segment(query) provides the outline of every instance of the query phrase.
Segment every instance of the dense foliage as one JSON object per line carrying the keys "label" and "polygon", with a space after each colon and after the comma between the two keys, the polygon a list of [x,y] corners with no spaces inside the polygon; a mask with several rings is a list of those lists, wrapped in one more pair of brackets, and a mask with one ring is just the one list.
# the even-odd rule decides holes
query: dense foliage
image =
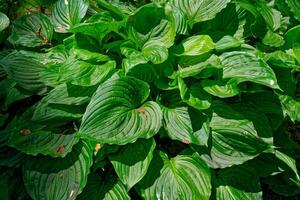
{"label": "dense foliage", "polygon": [[64,200],[68,199],[91,200],[107,199],[118,200],[128,199],[199,200],[213,199],[222,200],[247,200],[268,198],[266,191],[272,191],[281,196],[294,196],[300,193],[300,180],[296,162],[300,155],[300,149],[296,139],[300,129],[295,128],[300,120],[299,80],[300,62],[300,2],[296,0],[175,0],[133,1],[109,0],[40,0],[6,1],[0,0],[0,40],[2,48],[0,58],[0,199]]}

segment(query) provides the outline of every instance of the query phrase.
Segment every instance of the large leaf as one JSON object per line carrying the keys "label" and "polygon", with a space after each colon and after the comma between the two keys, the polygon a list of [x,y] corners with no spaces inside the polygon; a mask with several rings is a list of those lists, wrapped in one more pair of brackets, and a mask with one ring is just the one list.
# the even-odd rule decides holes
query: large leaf
{"label": "large leaf", "polygon": [[207,35],[196,35],[191,37],[190,37],[181,42],[182,43],[177,46],[176,46],[174,50],[176,55],[179,56],[180,60],[179,59],[179,64],[184,65],[182,66],[191,64],[192,65],[197,63],[207,57],[211,51],[215,48],[215,45],[212,39]]}
{"label": "large leaf", "polygon": [[48,95],[43,98],[37,105],[33,114],[32,119],[37,122],[61,122],[61,121],[65,122],[80,119],[82,116],[86,107],[89,102],[91,96],[95,92],[96,88],[92,87],[83,87],[70,84],[63,84],[58,86],[48,93]]}
{"label": "large leaf", "polygon": [[128,195],[125,187],[119,179],[115,176],[111,174],[104,175],[100,175],[95,173],[91,173],[88,178],[88,180],[87,184],[82,193],[78,196],[77,200],[126,200],[130,200],[130,199],[129,195]]}
{"label": "large leaf", "polygon": [[145,102],[149,95],[149,85],[146,83],[132,77],[122,77],[120,78],[113,78],[100,85],[91,100],[82,119],[82,123],[79,131],[78,136],[98,141],[99,143],[120,144],[124,144],[132,142],[139,138],[148,138],[157,133],[161,126],[162,113],[158,104],[152,101]]}
{"label": "large leaf", "polygon": [[[167,131],[168,135],[171,139],[178,140],[184,143],[188,144],[190,143],[198,145],[207,145],[207,143],[209,136],[209,128],[206,122],[200,119],[204,117],[198,112],[195,116],[192,116],[189,112],[189,108],[187,107],[180,107],[170,108],[163,106],[161,106],[163,111],[164,123],[164,125]],[[193,117],[197,119],[197,125],[199,126],[193,126],[191,117]]]}
{"label": "large leaf", "polygon": [[[99,63],[93,64],[92,60],[102,57],[99,53],[98,57],[93,55],[93,53],[88,53],[81,51],[74,51],[74,55],[70,56],[63,64],[59,64],[47,65],[45,70],[42,72],[42,76],[47,84],[53,87],[62,84],[66,82],[70,82],[75,85],[84,86],[92,86],[97,85],[103,82],[110,77],[113,73],[116,66],[115,61],[109,61],[105,63],[101,59],[101,64]],[[87,61],[83,61],[80,59],[87,59]]]}
{"label": "large leaf", "polygon": [[37,14],[32,14],[24,16],[20,18],[13,22],[13,28],[12,33],[9,38],[10,43],[14,45],[20,45],[28,47],[31,47],[42,46],[50,43],[53,35],[53,26],[49,18],[46,16],[42,14],[36,13]]}
{"label": "large leaf", "polygon": [[285,1],[288,5],[293,13],[295,18],[299,20],[300,20],[300,2],[296,0],[285,0]]}
{"label": "large leaf", "polygon": [[27,110],[30,111],[23,114],[20,118],[16,119],[9,125],[10,137],[8,142],[9,146],[13,147],[27,154],[36,155],[38,154],[49,155],[53,157],[65,157],[72,149],[73,145],[77,143],[78,139],[75,136],[75,132],[72,127],[57,128],[49,127],[50,126],[36,124],[36,122],[31,121],[32,112],[30,112],[32,110]]}
{"label": "large leaf", "polygon": [[222,170],[218,173],[216,199],[221,200],[225,199],[232,200],[240,199],[245,200],[262,200],[262,193],[258,174],[251,168],[247,168],[247,166],[238,166],[229,168]]}
{"label": "large leaf", "polygon": [[7,28],[9,26],[10,20],[9,19],[4,13],[0,12],[0,32]]}
{"label": "large leaf", "polygon": [[89,3],[85,0],[58,0],[54,6],[54,9],[52,15],[55,31],[63,33],[68,32],[71,27],[75,25],[80,23],[81,20],[85,15],[87,11]]}
{"label": "large leaf", "polygon": [[25,154],[13,148],[4,146],[6,147],[0,147],[0,166],[13,167],[18,167],[22,164],[24,157]]}
{"label": "large leaf", "polygon": [[227,6],[227,4],[231,1],[229,0],[213,0],[215,1],[207,0],[171,0],[171,4],[172,3],[181,10],[185,13],[188,18],[190,26],[198,22],[206,21],[214,18],[216,15],[218,13]]}
{"label": "large leaf", "polygon": [[178,77],[178,86],[180,93],[181,99],[190,106],[194,108],[199,110],[203,110],[207,109],[211,106],[211,102],[212,100],[210,95],[204,91],[199,83],[193,84],[189,89],[187,86],[185,82],[182,78]]}
{"label": "large leaf", "polygon": [[281,103],[282,109],[285,115],[289,116],[292,121],[300,121],[300,102],[293,98],[287,95],[282,94],[278,93],[277,94],[277,95]]}
{"label": "large leaf", "polygon": [[121,149],[119,153],[111,155],[109,158],[114,167],[117,174],[122,182],[126,185],[128,190],[142,179],[145,175],[147,171],[153,156],[153,151],[155,147],[155,141],[152,139],[147,140],[141,139],[134,142],[136,143],[126,145]]}
{"label": "large leaf", "polygon": [[223,103],[219,102],[214,102],[214,106],[213,108],[214,112],[211,121],[210,125],[212,129],[212,141],[211,158],[213,162],[215,168],[222,168],[234,165],[235,164],[241,164],[248,160],[252,159],[264,151],[270,148],[270,145],[266,143],[263,139],[264,137],[261,133],[257,131],[254,123],[241,113],[234,110],[229,106]]}
{"label": "large leaf", "polygon": [[41,77],[41,72],[43,68],[43,67],[40,63],[26,55],[26,52],[22,51],[18,52],[19,51],[14,51],[0,61],[0,65],[2,65],[10,78],[14,80],[17,84],[19,86],[24,89],[34,93],[44,93],[46,88]]}
{"label": "large leaf", "polygon": [[204,161],[202,161],[198,154],[188,155],[179,155],[173,158],[169,159],[165,153],[161,152],[156,152],[152,161],[149,168],[148,172],[145,176],[140,183],[139,187],[141,191],[143,198],[147,200],[164,199],[176,199],[180,200],[191,199],[199,199],[206,200],[210,199],[211,191],[211,183],[210,181],[211,177],[210,170]]}
{"label": "large leaf", "polygon": [[223,72],[223,78],[234,78],[240,82],[249,81],[260,84],[276,89],[280,88],[277,83],[276,77],[273,71],[265,62],[261,60],[253,54],[244,52],[234,51],[232,52],[225,53],[220,56],[222,64],[224,65]]}
{"label": "large leaf", "polygon": [[92,145],[86,142],[81,141],[73,147],[72,152],[68,154],[65,158],[53,158],[45,156],[41,156],[31,157],[27,159],[24,168],[23,173],[25,185],[28,193],[33,199],[46,200],[55,200],[59,199],[63,200],[72,199],[76,199],[77,195],[82,192],[83,189],[87,182],[88,175],[92,162]]}
{"label": "large leaf", "polygon": [[[173,45],[175,37],[176,32],[176,28],[175,24],[171,19],[171,14],[167,7],[165,8],[157,4],[148,4],[136,10],[136,12],[131,16],[129,18],[127,25],[127,31],[131,40],[136,44],[138,48],[141,48],[154,45],[159,45],[168,48]],[[145,23],[148,26],[144,26]]]}
{"label": "large leaf", "polygon": [[118,32],[118,31],[121,27],[125,25],[124,21],[118,21],[108,14],[104,12],[101,12],[91,17],[83,23],[80,23],[73,26],[70,30],[72,32],[85,34],[100,40],[101,41],[105,36],[111,32]]}

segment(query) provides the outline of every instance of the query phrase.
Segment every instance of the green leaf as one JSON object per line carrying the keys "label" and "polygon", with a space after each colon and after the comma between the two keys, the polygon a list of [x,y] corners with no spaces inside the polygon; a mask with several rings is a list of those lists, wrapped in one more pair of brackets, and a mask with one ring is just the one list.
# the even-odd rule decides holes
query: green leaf
{"label": "green leaf", "polygon": [[285,0],[285,1],[290,8],[290,9],[293,13],[295,18],[299,20],[300,20],[300,2],[296,0]]}
{"label": "green leaf", "polygon": [[278,34],[273,32],[269,30],[266,34],[262,41],[264,44],[272,47],[278,47],[283,46],[285,42],[283,37]]}
{"label": "green leaf", "polygon": [[[174,140],[178,140],[184,143],[188,144],[193,143],[191,144],[202,145],[207,146],[207,142],[209,137],[210,130],[207,123],[199,119],[204,118],[198,111],[196,115],[190,115],[188,107],[181,107],[169,108],[161,105],[163,113],[164,125],[169,137]],[[197,127],[193,126],[192,122],[192,118],[197,119]]]}
{"label": "green leaf", "polygon": [[59,0],[54,4],[54,9],[52,15],[52,21],[53,19],[54,27],[56,32],[64,33],[70,31],[68,30],[74,26],[74,25],[79,24],[81,20],[85,15],[87,11],[89,5],[87,1],[85,0]]}
{"label": "green leaf", "polygon": [[6,147],[0,147],[0,166],[13,167],[20,167],[21,163],[22,164],[24,157],[25,154],[13,148],[5,146]]}
{"label": "green leaf", "polygon": [[270,87],[274,89],[279,89],[277,82],[276,77],[272,69],[263,61],[251,53],[236,51],[225,53],[220,56],[221,61],[224,66],[223,71],[223,79],[229,78],[233,78],[239,82],[249,81],[260,84]]}
{"label": "green leaf", "polygon": [[0,12],[0,32],[1,32],[9,26],[10,20],[9,19],[4,13]]}
{"label": "green leaf", "polygon": [[109,61],[105,63],[97,64],[92,63],[90,59],[100,59],[89,53],[89,57],[80,51],[81,57],[86,57],[82,59],[87,59],[90,61],[83,61],[79,59],[74,58],[79,56],[77,56],[78,52],[74,51],[76,52],[74,56],[70,56],[64,63],[60,64],[47,65],[43,71],[41,75],[45,80],[46,84],[53,87],[57,86],[66,82],[69,82],[75,85],[86,87],[91,86],[97,85],[103,82],[109,78],[115,71],[116,65],[115,61]]}
{"label": "green leaf", "polygon": [[181,10],[185,13],[188,18],[190,26],[198,22],[206,21],[214,18],[221,10],[225,8],[230,1],[231,0],[216,0],[212,1],[208,0],[171,0],[171,4],[172,3]]}
{"label": "green leaf", "polygon": [[101,143],[118,144],[124,144],[133,142],[140,138],[149,138],[156,134],[161,127],[162,113],[158,104],[152,101],[145,102],[149,95],[149,85],[146,83],[132,77],[122,77],[120,78],[113,78],[100,85],[91,100],[82,119],[82,123],[79,131],[78,136],[97,141]]}
{"label": "green leaf", "polygon": [[276,31],[279,27],[280,29],[282,15],[281,14],[280,12],[275,9],[274,9],[270,7],[263,1],[259,1],[256,3],[256,7],[259,13],[261,14],[269,28],[273,31]]}
{"label": "green leaf", "polygon": [[118,176],[122,182],[126,185],[128,190],[129,190],[144,177],[147,172],[148,168],[153,157],[153,151],[156,145],[154,140],[152,139],[147,140],[143,139],[138,139],[135,143],[126,145],[116,154],[112,154],[109,158]]}
{"label": "green leaf", "polygon": [[109,14],[105,12],[101,12],[94,15],[85,21],[85,22],[74,25],[71,27],[70,31],[76,33],[80,33],[88,35],[97,39],[100,41],[108,34],[112,32],[117,32],[118,34],[118,30],[125,25],[124,21],[118,21]]}
{"label": "green leaf", "polygon": [[207,35],[196,35],[188,38],[183,41],[177,46],[175,47],[174,51],[176,56],[179,56],[180,60],[179,61],[180,64],[185,65],[192,65],[197,63],[207,57],[211,51],[215,48],[215,45],[212,39]]}
{"label": "green leaf", "polygon": [[13,26],[12,33],[8,39],[11,44],[16,45],[20,45],[28,47],[33,47],[42,46],[50,43],[53,35],[53,26],[49,18],[43,14],[37,13],[36,14],[32,14],[24,16],[20,18],[13,22]]}
{"label": "green leaf", "polygon": [[193,84],[189,89],[186,84],[182,78],[178,77],[178,86],[180,93],[181,99],[190,106],[196,109],[200,110],[204,110],[209,108],[212,100],[210,95],[204,91],[199,83]]}
{"label": "green leaf", "polygon": [[104,176],[95,173],[91,173],[88,178],[88,180],[87,184],[82,193],[78,196],[77,200],[126,200],[130,200],[130,199],[129,195],[128,195],[125,187],[120,180],[117,179],[117,177],[111,174],[108,174]]}
{"label": "green leaf", "polygon": [[[130,40],[135,43],[138,48],[141,48],[154,45],[159,45],[168,48],[172,46],[174,42],[176,33],[176,27],[174,22],[171,18],[172,14],[169,10],[169,8],[167,5],[165,8],[157,4],[148,4],[137,9],[133,15],[129,16],[127,23],[127,30]],[[147,24],[147,26],[144,25]]]}
{"label": "green leaf", "polygon": [[247,168],[246,166],[235,166],[235,167],[223,169],[218,174],[216,194],[216,199],[221,200],[225,199],[232,200],[238,199],[245,200],[262,200],[262,190],[261,188],[258,174],[251,168]]}
{"label": "green leaf", "polygon": [[288,115],[291,119],[293,121],[300,121],[300,102],[287,95],[282,94],[278,93],[276,93],[281,103],[282,108],[285,115]]}
{"label": "green leaf", "polygon": [[33,59],[28,56],[25,56],[26,52],[22,51],[14,51],[0,61],[0,65],[2,65],[10,78],[14,80],[17,84],[20,87],[30,92],[35,93],[41,94],[45,92],[46,88],[41,77],[41,72],[43,68],[42,64]]}
{"label": "green leaf", "polygon": [[295,43],[300,43],[300,25],[296,26],[290,29],[286,32],[284,36],[286,44],[285,46],[288,48],[292,48]]}
{"label": "green leaf", "polygon": [[199,64],[191,65],[191,66],[178,69],[172,76],[173,77],[174,77],[178,76],[182,78],[186,78],[196,76],[203,71],[207,69],[216,69],[223,68],[223,65],[222,67],[221,62],[218,56],[214,55],[213,55],[206,60],[202,62],[197,63]]}
{"label": "green leaf", "polygon": [[214,102],[213,110],[214,110],[210,125],[212,129],[212,141],[211,158],[214,164],[214,168],[223,168],[231,166],[235,164],[241,164],[248,160],[252,159],[271,146],[265,142],[257,130],[255,124],[244,116],[242,113],[236,111],[229,106],[222,102]]}
{"label": "green leaf", "polygon": [[297,43],[293,45],[293,52],[298,63],[300,64],[300,43]]}
{"label": "green leaf", "polygon": [[147,200],[162,199],[176,199],[180,200],[191,199],[199,199],[206,200],[210,199],[211,191],[211,173],[205,162],[201,160],[201,159],[197,153],[190,155],[179,155],[173,158],[169,159],[165,153],[160,152],[156,152],[152,161],[149,168],[148,172],[139,184],[139,188],[141,192],[142,197]]}
{"label": "green leaf", "polygon": [[70,84],[63,84],[58,86],[49,92],[47,96],[46,96],[38,103],[36,107],[33,115],[31,120],[38,122],[55,122],[59,123],[64,122],[80,119],[84,113],[84,110],[90,100],[90,98],[96,89],[97,88],[82,87]]}
{"label": "green leaf", "polygon": [[210,80],[203,80],[201,83],[201,85],[206,92],[214,96],[216,96],[220,98],[226,98],[235,96],[239,94],[240,92],[240,88],[239,90],[238,84],[235,80],[231,79],[226,81]]}
{"label": "green leaf", "polygon": [[216,51],[220,52],[227,51],[230,49],[236,48],[241,46],[241,41],[237,39],[234,37],[227,35],[223,37],[216,43]]}
{"label": "green leaf", "polygon": [[23,171],[23,176],[25,185],[28,193],[34,199],[48,200],[67,199],[76,199],[77,195],[82,192],[83,189],[87,182],[89,170],[92,164],[92,149],[91,144],[81,141],[73,147],[72,152],[68,154],[65,158],[53,158],[45,156],[37,156],[28,158],[25,163]]}
{"label": "green leaf", "polygon": [[162,63],[168,59],[168,49],[162,46],[158,45],[148,45],[142,49],[142,53],[146,60],[152,62],[154,64],[158,64]]}
{"label": "green leaf", "polygon": [[300,68],[300,67],[296,62],[295,56],[292,55],[288,53],[282,51],[276,50],[278,51],[274,51],[268,54],[266,54],[265,58],[264,56],[264,60],[268,62],[267,63],[273,66],[279,67],[281,68],[298,69]]}

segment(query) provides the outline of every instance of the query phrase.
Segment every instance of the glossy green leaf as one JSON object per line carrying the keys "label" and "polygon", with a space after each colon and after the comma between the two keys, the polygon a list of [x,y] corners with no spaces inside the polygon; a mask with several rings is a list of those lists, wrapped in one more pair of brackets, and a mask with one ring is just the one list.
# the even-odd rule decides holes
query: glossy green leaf
{"label": "glossy green leaf", "polygon": [[190,155],[179,155],[173,158],[169,159],[165,153],[161,152],[156,152],[153,159],[148,171],[146,175],[139,184],[139,188],[144,199],[148,200],[149,199],[153,200],[156,199],[177,199],[181,200],[188,199],[201,199],[206,200],[210,199],[211,191],[211,173],[205,162],[201,160],[201,159],[197,153]]}
{"label": "glossy green leaf", "polygon": [[124,21],[118,21],[114,18],[108,14],[104,12],[101,12],[94,15],[87,20],[83,23],[79,23],[72,26],[70,30],[72,32],[85,34],[100,40],[101,41],[105,36],[111,32],[117,32],[118,34],[118,30],[125,25]]}
{"label": "glossy green leaf", "polygon": [[41,77],[41,72],[43,68],[43,67],[40,63],[33,59],[28,56],[26,56],[24,51],[14,51],[0,61],[0,65],[2,65],[10,78],[16,82],[18,86],[22,88],[31,92],[44,93],[46,88]]}
{"label": "glossy green leaf", "polygon": [[291,119],[293,121],[300,121],[300,102],[291,97],[290,96],[277,93],[277,95],[281,103],[284,114],[288,115]]}
{"label": "glossy green leaf", "polygon": [[147,172],[148,168],[153,157],[153,151],[156,145],[153,139],[146,140],[142,139],[138,139],[135,143],[126,145],[116,154],[111,155],[109,158],[111,162],[114,167],[117,174],[121,181],[126,185],[128,190],[131,188],[143,178]]}
{"label": "glossy green leaf", "polygon": [[236,81],[231,79],[232,80],[224,81],[207,80],[203,80],[201,83],[201,85],[206,92],[214,96],[216,96],[222,98],[226,98],[235,96],[239,94],[240,92],[240,90]]}
{"label": "glossy green leaf", "polygon": [[234,48],[240,47],[241,43],[242,42],[234,37],[227,35],[223,37],[216,43],[216,50],[219,52],[227,51]]}
{"label": "glossy green leaf", "polygon": [[38,122],[61,122],[62,119],[65,122],[73,120],[80,119],[84,112],[86,106],[89,102],[92,95],[96,88],[83,87],[77,86],[70,84],[63,84],[58,86],[51,91],[38,103],[36,107],[33,115],[31,120]]}
{"label": "glossy green leaf", "polygon": [[296,26],[290,29],[286,32],[284,36],[286,44],[286,45],[288,48],[292,48],[293,46],[293,44],[298,43],[296,42],[300,43],[300,25],[299,25],[297,26]]}
{"label": "glossy green leaf", "polygon": [[290,9],[293,13],[295,18],[299,20],[300,20],[300,2],[296,0],[285,0],[285,1],[290,8]]}
{"label": "glossy green leaf", "polygon": [[32,114],[31,110],[27,110],[29,111],[25,113],[17,119],[16,119],[8,126],[12,127],[9,129],[10,133],[10,137],[8,143],[8,145],[17,149],[27,154],[34,155],[41,154],[45,155],[49,155],[53,157],[65,157],[72,149],[73,145],[79,141],[75,136],[75,132],[72,127],[59,128],[49,127],[50,126],[36,124],[36,122],[31,121]]}
{"label": "glossy green leaf", "polygon": [[9,26],[10,20],[9,19],[4,13],[0,12],[0,32],[7,28]]}
{"label": "glossy green leaf", "polygon": [[142,53],[146,60],[152,62],[154,64],[158,64],[162,63],[167,60],[168,56],[168,49],[162,46],[158,45],[149,45],[142,49]]}
{"label": "glossy green leaf", "polygon": [[262,1],[258,1],[256,4],[256,7],[259,13],[260,13],[271,30],[275,31],[279,28],[281,24],[281,20],[282,16],[280,12],[273,8],[269,7],[266,3]]}
{"label": "glossy green leaf", "polygon": [[73,147],[72,152],[68,154],[65,158],[53,158],[45,156],[41,156],[31,157],[26,160],[23,171],[23,176],[25,185],[28,193],[34,199],[47,199],[51,200],[62,199],[76,199],[77,195],[82,192],[83,189],[86,184],[90,168],[92,164],[92,148],[90,143],[81,141]]}
{"label": "glossy green leaf", "polygon": [[28,47],[35,47],[50,44],[53,34],[53,26],[49,18],[46,16],[42,14],[36,13],[38,14],[32,14],[24,16],[20,18],[13,22],[13,26],[12,33],[9,38],[8,40],[14,45],[20,45]]}
{"label": "glossy green leaf", "polygon": [[78,196],[77,200],[87,200],[85,199],[94,200],[117,200],[115,199],[122,200],[130,200],[130,199],[129,195],[128,195],[125,187],[120,180],[117,179],[117,177],[111,174],[108,174],[104,176],[95,173],[91,173],[88,178],[88,180],[87,184],[82,193]]}
{"label": "glossy green leaf", "polygon": [[215,45],[212,39],[207,35],[196,35],[191,37],[190,37],[181,42],[182,43],[177,46],[176,46],[174,50],[176,55],[180,57],[179,63],[183,65],[191,65],[196,64],[200,61],[206,58],[209,54],[215,47]]}
{"label": "glossy green leaf", "polygon": [[218,69],[223,67],[221,64],[221,62],[218,56],[214,55],[211,56],[211,57],[204,61],[194,65],[191,65],[191,66],[178,69],[172,76],[178,76],[182,78],[186,78],[194,76],[196,76],[203,71],[207,69]]}
{"label": "glossy green leaf", "polygon": [[188,88],[184,80],[183,79],[178,77],[178,86],[180,93],[181,99],[190,106],[194,108],[199,110],[203,110],[207,109],[211,106],[211,102],[212,100],[210,95],[203,90],[200,84],[195,84]]}
{"label": "glossy green leaf", "polygon": [[172,0],[171,3],[172,3],[186,14],[189,20],[189,24],[194,24],[198,22],[206,21],[214,18],[221,10],[225,8],[230,1],[231,0],[217,0],[213,1],[207,0],[191,0],[193,1],[187,0]]}
{"label": "glossy green leaf", "polygon": [[[130,40],[135,43],[139,48],[155,45],[159,45],[168,48],[173,45],[175,37],[176,29],[175,23],[171,18],[172,12],[171,14],[168,7],[163,7],[158,4],[148,4],[136,10],[134,14],[129,17],[129,21],[127,23],[127,29]],[[145,27],[144,24],[149,24]]]}
{"label": "glossy green leaf", "polygon": [[217,188],[216,197],[217,200],[224,200],[222,199],[234,200],[238,199],[245,200],[261,200],[263,199],[262,195],[262,191],[259,180],[259,176],[257,174],[252,168],[248,168],[245,166],[239,166],[234,167],[221,170],[218,174],[217,184],[218,184]]}
{"label": "glossy green leaf", "polygon": [[216,168],[222,168],[231,166],[235,164],[241,164],[248,160],[252,159],[270,147],[270,145],[264,142],[260,135],[257,131],[255,125],[241,113],[236,111],[227,105],[221,102],[214,102],[214,106],[213,108],[214,112],[211,121],[210,125],[212,129],[212,141],[211,158]]}
{"label": "glossy green leaf", "polygon": [[244,52],[234,51],[232,52],[225,53],[220,56],[221,61],[224,66],[223,71],[223,78],[234,78],[240,82],[249,81],[267,86],[276,89],[280,88],[277,83],[276,77],[272,69],[263,61],[257,57],[253,54]]}
{"label": "glossy green leaf", "polygon": [[283,45],[284,45],[285,42],[283,37],[278,34],[271,31],[268,31],[262,41],[264,44],[272,47],[279,47]]}
{"label": "glossy green leaf", "polygon": [[89,3],[85,0],[59,0],[54,4],[54,9],[52,14],[52,18],[54,25],[55,31],[58,32],[63,33],[68,32],[70,28],[71,28],[75,25],[80,23],[81,20],[85,15],[87,11]]}
{"label": "glossy green leaf", "polygon": [[80,137],[86,138],[104,143],[115,144],[124,144],[133,142],[140,138],[148,138],[157,133],[161,126],[162,113],[157,103],[150,101],[145,102],[149,95],[149,85],[146,83],[132,77],[122,77],[120,78],[113,78],[100,85],[88,106],[82,119],[82,123],[78,135]]}
{"label": "glossy green leaf", "polygon": [[[200,118],[202,117],[200,113],[198,113],[194,116],[190,116],[190,115],[188,107],[181,107],[169,108],[164,106],[160,106],[162,107],[164,123],[165,128],[167,131],[169,137],[174,140],[178,140],[184,143],[188,144],[193,143],[191,144],[202,145],[207,146],[207,140],[208,142],[209,134],[210,130],[206,122],[201,123]],[[191,117],[193,117],[197,119],[197,123],[198,127],[193,126]],[[200,124],[200,128],[199,126],[198,124]]]}

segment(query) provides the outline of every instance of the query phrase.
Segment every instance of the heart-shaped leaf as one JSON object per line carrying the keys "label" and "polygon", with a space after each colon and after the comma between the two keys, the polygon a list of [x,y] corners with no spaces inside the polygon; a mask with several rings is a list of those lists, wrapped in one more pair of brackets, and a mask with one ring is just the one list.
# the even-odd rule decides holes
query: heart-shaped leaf
{"label": "heart-shaped leaf", "polygon": [[140,138],[149,138],[156,134],[161,127],[162,113],[158,104],[152,101],[145,102],[149,95],[149,84],[132,77],[122,77],[120,78],[112,78],[101,85],[99,87],[92,98],[82,119],[82,123],[78,135],[80,137],[91,139],[100,143],[119,144],[124,144],[133,142]]}

